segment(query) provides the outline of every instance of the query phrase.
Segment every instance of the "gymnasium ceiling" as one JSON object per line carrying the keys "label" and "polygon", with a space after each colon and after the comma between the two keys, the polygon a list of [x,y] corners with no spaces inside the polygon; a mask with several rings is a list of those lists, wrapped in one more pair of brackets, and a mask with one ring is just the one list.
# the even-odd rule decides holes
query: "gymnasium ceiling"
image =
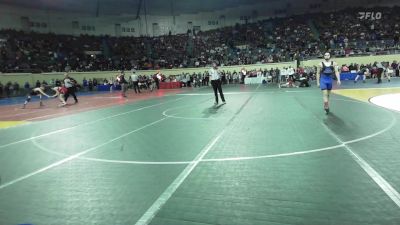
{"label": "gymnasium ceiling", "polygon": [[190,14],[200,12],[219,10],[226,8],[236,7],[246,5],[251,5],[261,3],[273,2],[278,0],[0,0],[0,4],[12,5],[20,7],[29,8],[42,9],[54,11],[79,12],[88,13],[96,13],[98,9],[99,15],[109,15],[132,14],[136,14],[140,3],[142,1],[142,7],[141,14],[144,14],[144,3],[146,6],[147,14],[158,15],[172,15],[172,10],[174,15],[185,14]]}

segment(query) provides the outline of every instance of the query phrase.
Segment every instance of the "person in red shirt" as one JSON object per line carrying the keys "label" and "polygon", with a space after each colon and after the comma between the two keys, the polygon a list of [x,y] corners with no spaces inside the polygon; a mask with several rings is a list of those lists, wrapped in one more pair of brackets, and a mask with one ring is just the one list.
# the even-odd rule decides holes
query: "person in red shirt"
{"label": "person in red shirt", "polygon": [[64,85],[63,83],[62,86],[58,87],[51,88],[56,92],[52,97],[56,98],[58,96],[61,103],[59,106],[60,107],[62,107],[68,104],[66,103],[65,98],[66,93],[67,95],[68,90]]}

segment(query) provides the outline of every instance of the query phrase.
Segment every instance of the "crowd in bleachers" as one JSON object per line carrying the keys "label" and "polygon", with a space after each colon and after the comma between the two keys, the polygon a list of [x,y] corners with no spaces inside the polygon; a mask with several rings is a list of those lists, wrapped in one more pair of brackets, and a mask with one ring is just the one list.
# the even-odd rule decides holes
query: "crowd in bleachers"
{"label": "crowd in bleachers", "polygon": [[[292,79],[294,83],[299,82],[301,86],[301,80],[305,79],[309,81],[316,79],[317,66],[307,66],[293,69],[293,75],[287,72],[291,67],[285,68],[255,69],[248,71],[243,69],[239,71],[227,71],[220,69],[222,84],[239,84],[244,83],[245,78],[258,77],[263,77],[266,83],[277,83],[281,81],[283,73],[287,79]],[[198,87],[209,86],[209,75],[207,69],[206,71],[195,73],[184,73],[173,75],[163,75],[162,73],[151,75],[137,75],[139,88],[141,91],[150,90],[151,85],[155,85],[155,81],[164,82],[179,82],[181,87]],[[383,69],[383,76],[389,75],[393,77],[400,77],[400,63],[394,61],[392,62],[373,62],[366,64],[359,64],[355,63],[339,65],[339,73],[352,72],[357,72],[367,69],[365,74],[367,79],[373,79],[377,77],[379,67]],[[22,86],[16,82],[8,82],[5,84],[0,83],[0,98],[5,97],[18,96],[29,92],[31,88],[36,87],[44,86],[48,87],[61,86],[61,80],[52,78],[48,81],[41,81],[37,80],[33,87],[27,82]],[[77,84],[80,91],[96,91],[99,85],[105,85],[115,87],[119,85],[116,77],[111,77],[107,79],[96,78],[90,79],[85,78]],[[134,88],[131,72],[125,72],[129,88]]]}
{"label": "crowd in bleachers", "polygon": [[[323,52],[329,50],[335,57],[368,54],[373,53],[377,54],[388,51],[399,50],[400,20],[399,7],[375,9],[382,13],[382,18],[378,20],[360,20],[358,12],[364,9],[348,9],[331,13],[323,13],[295,16],[287,18],[278,18],[206,31],[193,32],[189,30],[186,34],[170,35],[155,37],[123,37],[93,36],[83,35],[79,36],[36,33],[28,33],[12,30],[0,30],[0,72],[46,72],[77,71],[98,71],[127,70],[133,68],[142,70],[149,69],[204,67],[214,62],[224,66],[263,63],[272,63],[290,61],[300,59],[320,57]],[[170,76],[161,76],[161,81],[170,82],[179,82],[184,86],[201,86],[208,85],[208,76],[206,72],[195,74],[181,74]],[[21,84],[9,82],[5,84],[0,83],[0,96],[12,96],[31,88],[29,83]],[[245,76],[259,76],[270,77],[271,82],[277,81],[281,72],[279,69],[249,71]],[[222,77],[223,83],[239,83],[244,81],[244,76],[241,71],[231,72],[222,71]],[[84,79],[80,85],[87,91],[96,90],[96,85],[105,83],[114,85],[115,81],[111,79],[100,81],[96,79]],[[365,68],[372,72],[378,63],[372,63],[365,65],[341,65],[341,71],[350,71]],[[383,67],[399,76],[399,64],[395,62],[382,62]],[[297,74],[305,74],[312,79],[315,75],[316,67],[300,68]],[[151,82],[155,77],[140,75],[138,83],[145,84]],[[35,85],[44,84],[50,86],[57,85],[59,81],[53,79],[49,81],[37,81]]]}
{"label": "crowd in bleachers", "polygon": [[[334,49],[336,55],[344,55],[361,54],[370,51],[381,51],[398,47],[400,34],[399,29],[400,24],[399,7],[395,7],[391,8],[375,8],[374,11],[382,13],[382,18],[378,20],[369,19],[359,20],[360,15],[356,13],[349,13],[349,11],[342,11],[326,14],[321,14],[314,18],[316,27],[320,33],[320,39],[324,45],[331,49]],[[363,12],[367,10],[364,10],[360,8],[352,10],[354,12]]]}
{"label": "crowd in bleachers", "polygon": [[0,72],[49,72],[69,70],[76,71],[105,71],[134,68],[139,69],[183,68],[188,67],[202,67],[216,61],[222,65],[235,65],[291,61],[297,58],[306,58],[319,57],[325,51],[329,49],[337,56],[342,56],[395,49],[399,49],[399,29],[400,20],[397,7],[392,8],[379,8],[383,15],[382,20],[361,20],[357,19],[359,9],[349,9],[333,13],[326,13],[270,19],[254,23],[249,23],[207,31],[194,33],[190,30],[186,34],[170,35],[155,37],[118,37],[81,35],[81,36],[29,33],[12,30],[0,30]]}

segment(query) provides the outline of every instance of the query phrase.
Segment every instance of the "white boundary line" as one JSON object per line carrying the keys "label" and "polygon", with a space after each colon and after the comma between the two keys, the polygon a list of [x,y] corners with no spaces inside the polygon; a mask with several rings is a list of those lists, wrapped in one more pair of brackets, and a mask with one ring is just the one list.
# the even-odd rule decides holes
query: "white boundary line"
{"label": "white boundary line", "polygon": [[[113,102],[98,106],[90,107],[73,111],[74,113],[81,112],[93,112],[101,110],[114,108],[118,107],[129,106],[133,105],[139,102],[135,101],[131,101],[133,102],[129,102],[122,104],[115,104],[115,102]],[[62,112],[49,115],[31,118],[26,119],[25,121],[36,120],[34,119],[45,118],[60,115],[63,117],[72,116],[76,115],[74,114],[64,114],[67,112]],[[59,117],[55,117],[44,121],[34,121],[36,125],[37,124],[39,123],[50,122],[48,121],[59,119]],[[168,102],[178,100],[182,98],[179,98],[174,100],[170,100],[166,102],[164,102],[164,104]],[[162,97],[166,97],[175,96],[177,95],[165,95]],[[14,126],[6,129],[12,129],[18,126]],[[23,124],[19,126],[25,126],[30,124]],[[149,100],[158,99],[156,98],[151,98],[153,99],[149,99]],[[108,107],[109,108],[104,108],[104,107]],[[112,106],[110,107],[107,106]]]}
{"label": "white boundary line", "polygon": [[184,107],[173,107],[175,108],[170,108],[162,112],[162,115],[166,117],[178,119],[191,120],[212,120],[223,119],[221,118],[209,118],[193,117],[184,117],[176,116],[168,114],[167,113],[167,112],[172,110],[182,108],[186,108]]}
{"label": "white boundary line", "polygon": [[327,130],[330,135],[335,138],[338,142],[343,144],[343,146],[347,151],[352,158],[375,182],[390,198],[400,209],[400,194],[375,170],[362,158],[359,155],[352,151],[350,147],[344,142],[328,127],[323,123],[321,123],[323,127]]}
{"label": "white boundary line", "polygon": [[[158,198],[142,216],[137,222],[136,225],[145,225],[149,224],[154,217],[161,208],[169,199],[172,195],[190,174],[197,165],[201,162],[204,157],[217,142],[223,135],[225,131],[231,122],[241,111],[244,106],[248,103],[252,96],[252,94],[234,115],[232,118],[217,136],[203,148],[193,161],[193,163],[188,165],[179,175],[168,187]],[[261,86],[259,85],[256,90]]]}
{"label": "white boundary line", "polygon": [[[392,114],[393,119],[391,123],[384,129],[372,134],[359,138],[344,142],[342,144],[321,148],[301,151],[284,153],[268,155],[254,156],[250,156],[226,158],[202,159],[201,162],[214,162],[233,161],[252,160],[268,158],[286,157],[291,156],[307,154],[325,151],[332,150],[342,147],[346,144],[354,143],[369,139],[385,132],[392,128],[396,124],[397,120]],[[94,161],[106,163],[129,164],[158,164],[162,165],[169,164],[188,164],[194,161],[157,161],[159,162],[151,161],[139,161],[117,160],[113,160],[96,158],[86,157],[80,157],[80,159],[91,161]],[[40,145],[33,141],[36,146],[42,150],[50,153],[62,156],[68,156],[58,152],[52,151]]]}
{"label": "white boundary line", "polygon": [[[153,204],[146,212],[136,224],[148,224],[155,215],[183,182],[190,174],[199,162],[203,161],[204,156],[206,155],[222,136],[225,130],[220,132],[212,142],[208,143],[206,147],[200,152],[193,162],[190,163],[174,181]],[[337,146],[344,146],[353,158],[367,173],[397,205],[400,208],[400,194],[377,172],[366,162],[349,148],[346,144],[356,142],[356,140],[344,142],[340,140],[334,132],[329,129],[323,122],[322,124],[332,136],[343,144]],[[63,164],[79,157],[107,144],[152,125],[153,125],[168,118],[163,118],[156,121],[108,141],[79,153],[75,154],[57,162],[21,177],[6,183],[0,186],[0,190],[14,184],[55,167]],[[372,135],[357,139],[359,141],[372,137]],[[377,133],[382,133],[389,129],[390,126]],[[302,154],[300,151],[296,154]],[[295,153],[287,153],[292,155]],[[392,122],[393,126],[394,122]]]}
{"label": "white boundary line", "polygon": [[369,139],[376,136],[381,134],[384,133],[389,130],[396,124],[397,120],[391,113],[393,119],[391,123],[385,128],[373,134],[368,135],[363,137],[351,140],[344,142],[341,144],[333,146],[315,149],[302,151],[285,153],[269,155],[257,156],[243,157],[223,158],[209,159],[205,159],[202,161],[207,162],[214,162],[242,160],[250,160],[266,158],[271,158],[282,157],[298,155],[313,153],[336,149],[344,146],[351,143],[354,143]]}
{"label": "white boundary line", "polygon": [[60,165],[78,158],[83,155],[93,151],[97,149],[110,143],[120,139],[131,134],[144,129],[155,124],[167,119],[165,117],[161,119],[145,125],[141,127],[124,134],[112,139],[108,141],[75,154],[56,162],[48,166],[42,168],[23,176],[16,179],[0,185],[0,190],[7,187],[24,180],[53,168]]}
{"label": "white boundary line", "polygon": [[2,145],[0,145],[0,152],[1,150],[1,149],[9,146],[21,143],[35,139],[55,134],[69,130],[82,126],[87,125],[93,124],[101,121],[120,116],[138,111],[149,108],[169,103],[170,102],[177,101],[183,98],[182,96],[181,98],[180,98],[165,102],[143,107],[125,112],[117,114],[111,116],[103,117],[99,119],[88,122],[82,123],[66,128],[57,130],[47,133],[21,140]]}
{"label": "white boundary line", "polygon": [[[223,119],[221,118],[209,118],[191,117],[187,117],[175,116],[180,113],[171,114],[167,114],[168,111],[174,110],[182,108],[184,108],[193,107],[189,105],[187,106],[181,106],[177,107],[169,108],[162,112],[162,115],[166,117],[178,119],[191,120],[212,120]],[[210,99],[208,98],[205,100],[207,101]],[[203,102],[203,101],[199,103],[200,104],[204,103]],[[222,105],[219,105],[219,107],[222,107]]]}
{"label": "white boundary line", "polygon": [[356,139],[343,142],[345,144],[349,144],[365,140],[373,137],[383,133],[389,130],[390,129],[396,124],[397,120],[395,116],[391,113],[392,119],[392,121],[390,125],[384,129],[373,134],[369,135],[359,138]]}
{"label": "white boundary line", "polygon": [[[397,190],[392,187],[389,182],[388,182],[362,158],[357,154],[351,150],[351,149],[348,145],[349,143],[353,143],[357,141],[362,140],[362,138],[356,140],[344,142],[325,124],[321,121],[320,123],[328,133],[340,143],[341,143],[351,157],[372,179],[387,195],[400,209],[400,195],[397,191]],[[397,121],[396,117],[394,117],[393,113],[389,111],[393,118]],[[319,121],[318,117],[314,115],[315,118]],[[389,129],[390,126],[385,129]],[[392,123],[394,126],[393,122]],[[369,137],[364,137],[367,138]]]}
{"label": "white boundary line", "polygon": [[[152,165],[170,165],[189,164],[194,162],[192,161],[175,161],[177,162],[169,161],[126,161],[112,160],[95,158],[85,157],[77,157],[81,160],[85,160],[99,162],[115,163],[122,164],[133,164]],[[37,142],[36,140],[32,140],[32,143],[41,150],[45,152],[63,157],[69,157],[69,155],[53,151],[45,147],[38,143]]]}
{"label": "white boundary line", "polygon": [[256,156],[242,157],[222,158],[208,159],[204,159],[201,161],[206,162],[216,162],[233,161],[250,160],[268,158],[274,158],[290,156],[307,154],[312,153],[330,150],[336,149],[344,146],[341,144],[339,145],[338,145],[322,148],[317,149],[309,150],[295,152],[276,154],[270,155]]}
{"label": "white boundary line", "polygon": [[[235,157],[221,158],[207,159],[203,159],[202,162],[217,162],[230,161],[251,160],[267,158],[272,158],[292,156],[313,153],[325,151],[332,150],[342,147],[346,144],[354,143],[369,139],[376,136],[386,132],[392,128],[396,124],[397,120],[395,116],[389,111],[384,110],[391,115],[392,119],[391,123],[385,128],[372,134],[362,137],[344,142],[342,144],[326,147],[308,150],[276,154],[268,155],[253,156]],[[157,164],[161,165],[176,164],[188,164],[194,161],[140,161],[131,160],[115,160],[105,159],[86,157],[80,157],[80,159],[91,161],[101,162],[106,163],[129,164],[148,164],[152,165]],[[39,148],[39,149],[49,153],[65,157],[69,156],[68,155],[50,150],[33,140],[33,144]],[[340,99],[334,99],[337,100],[354,102],[352,100]],[[365,104],[370,105],[370,104],[363,102],[358,101],[354,101],[361,104]],[[186,106],[176,107],[177,108],[182,108]],[[174,116],[171,117],[174,118]]]}
{"label": "white boundary line", "polygon": [[142,216],[137,222],[136,225],[147,225],[153,219],[156,214],[161,208],[169,199],[172,195],[183,182],[190,174],[203,158],[217,142],[222,136],[225,130],[225,129],[217,135],[213,140],[206,145],[196,157],[193,162],[186,167],[179,175],[168,187],[157,199],[150,207]]}
{"label": "white boundary line", "polygon": [[379,186],[392,200],[400,209],[400,195],[397,191],[397,190],[392,187],[389,182],[388,182],[362,158],[357,154],[350,149],[346,144],[345,147],[348,151],[351,156],[364,170]]}

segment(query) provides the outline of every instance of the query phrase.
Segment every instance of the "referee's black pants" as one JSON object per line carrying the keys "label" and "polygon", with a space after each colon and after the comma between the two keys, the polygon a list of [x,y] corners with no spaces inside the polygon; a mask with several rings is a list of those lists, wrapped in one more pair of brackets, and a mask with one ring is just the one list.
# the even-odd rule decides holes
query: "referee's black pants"
{"label": "referee's black pants", "polygon": [[139,82],[138,81],[134,81],[133,84],[133,88],[136,94],[137,93],[141,93],[140,90],[139,86]]}
{"label": "referee's black pants", "polygon": [[218,96],[217,89],[219,93],[223,102],[225,102],[225,99],[222,91],[221,80],[211,80],[211,84],[213,88],[215,96],[215,102],[218,103]]}
{"label": "referee's black pants", "polygon": [[378,80],[377,83],[381,83],[382,81],[381,77],[382,79],[382,75],[384,70],[380,68],[378,68],[378,71],[377,76]]}
{"label": "referee's black pants", "polygon": [[65,101],[67,101],[69,97],[69,95],[73,96],[73,97],[75,101],[76,104],[78,101],[78,100],[75,94],[76,90],[76,87],[70,87],[66,89],[68,90],[64,97],[65,99]]}

